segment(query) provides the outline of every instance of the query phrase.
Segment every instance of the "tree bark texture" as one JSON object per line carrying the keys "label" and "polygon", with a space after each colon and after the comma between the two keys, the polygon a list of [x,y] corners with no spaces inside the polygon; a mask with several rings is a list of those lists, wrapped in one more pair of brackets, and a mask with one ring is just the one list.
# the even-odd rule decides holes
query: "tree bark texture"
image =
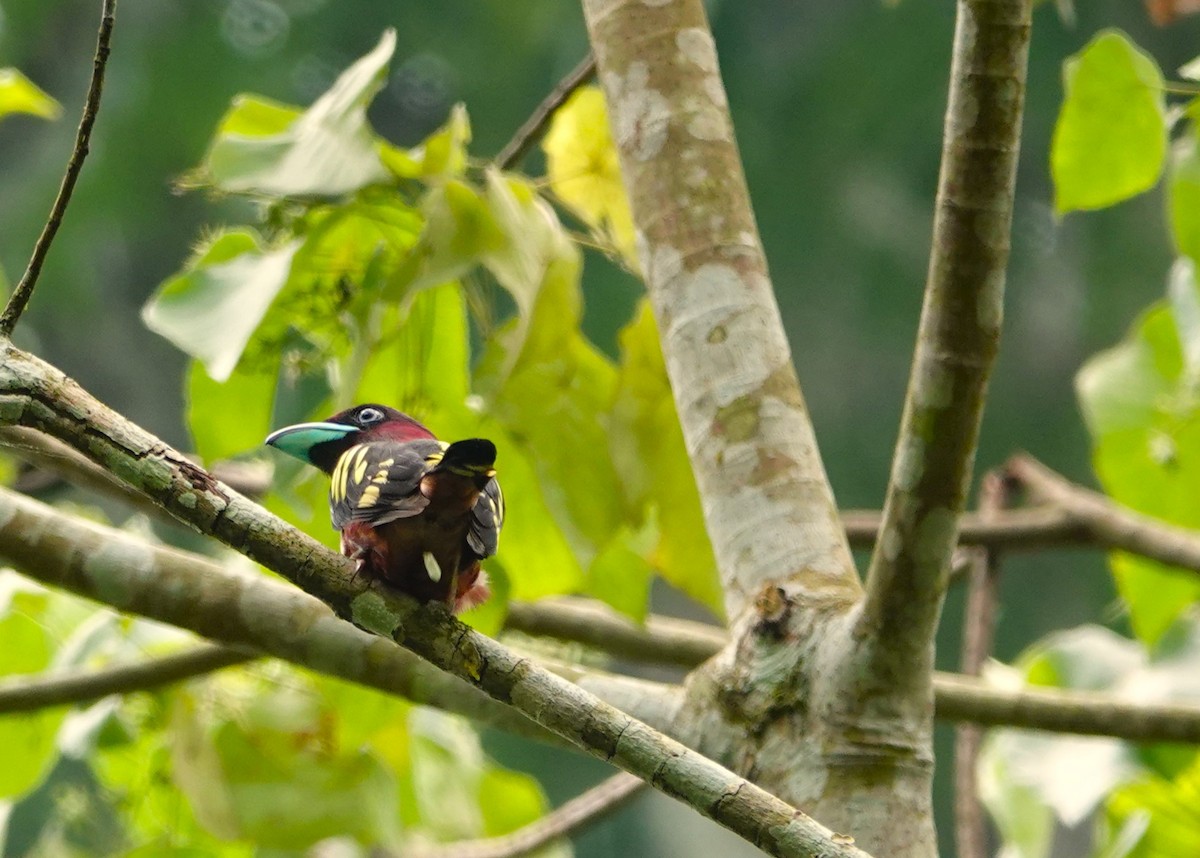
{"label": "tree bark texture", "polygon": [[636,228],[639,259],[659,328],[666,365],[722,579],[727,615],[732,621],[746,612],[765,589],[787,580],[813,600],[848,602],[858,597],[860,587],[794,369],[749,200],[713,42],[700,0],[584,0],[583,5]]}

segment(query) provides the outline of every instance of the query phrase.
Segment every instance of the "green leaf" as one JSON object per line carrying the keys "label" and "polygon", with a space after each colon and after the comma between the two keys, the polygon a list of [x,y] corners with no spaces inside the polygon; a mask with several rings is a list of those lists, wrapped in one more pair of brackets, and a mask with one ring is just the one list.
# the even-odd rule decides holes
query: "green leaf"
{"label": "green leaf", "polygon": [[[50,594],[42,588],[27,583],[12,571],[0,571],[0,676],[37,673],[45,669],[51,661],[52,647],[43,619],[51,600]],[[56,743],[57,731],[66,713],[66,709],[56,708],[32,713],[0,716],[0,748],[5,748],[4,765],[0,765],[0,799],[18,796],[35,787],[50,770],[57,756]]]}
{"label": "green leaf", "polygon": [[[1136,323],[1124,342],[1091,358],[1078,373],[1075,384],[1086,424],[1093,439],[1093,465],[1104,489],[1113,499],[1138,511],[1184,527],[1200,528],[1200,509],[1194,501],[1200,491],[1200,422],[1195,419],[1198,404],[1195,357],[1200,333],[1190,316],[1195,286],[1191,281],[1191,264],[1181,264],[1173,273],[1172,304],[1156,303]],[[1195,575],[1137,557],[1115,553],[1110,558],[1119,591],[1128,608],[1135,635],[1152,645],[1184,610],[1200,597],[1200,582]],[[1189,343],[1180,342],[1180,320],[1189,338]]]}
{"label": "green leaf", "polygon": [[413,296],[404,313],[386,317],[380,345],[373,353],[364,371],[356,397],[356,401],[382,401],[413,413],[464,407],[469,393],[469,335],[466,308],[460,285],[448,282]]}
{"label": "green leaf", "polygon": [[352,202],[316,207],[306,216],[303,227],[304,243],[296,255],[293,271],[298,278],[310,278],[327,283],[342,279],[358,285],[366,279],[372,266],[381,265],[384,275],[389,275],[394,267],[407,256],[416,244],[424,226],[424,216],[392,190],[368,189],[359,194]]}
{"label": "green leaf", "polygon": [[394,778],[373,754],[358,748],[339,750],[328,744],[328,725],[334,714],[322,709],[319,700],[303,687],[269,687],[264,685],[240,714],[205,724],[197,720],[196,710],[180,709],[188,739],[175,754],[177,777],[202,822],[220,836],[250,839],[262,848],[303,849],[330,836],[351,836],[363,843],[390,843],[398,839],[394,817],[397,798]]}
{"label": "green leaf", "polygon": [[[387,316],[380,346],[372,352],[355,398],[359,401],[377,401],[395,405],[421,419],[440,437],[451,440],[469,437],[486,437],[496,443],[499,452],[497,467],[505,495],[507,511],[498,560],[514,573],[510,577],[512,597],[527,600],[574,591],[583,579],[580,565],[551,514],[541,485],[525,449],[493,415],[469,406],[469,337],[466,310],[461,287],[448,283],[415,295],[402,317]],[[327,528],[327,513],[321,526]]]}
{"label": "green leaf", "polygon": [[484,198],[473,186],[459,179],[449,179],[431,189],[421,202],[421,212],[425,221],[425,227],[418,244],[388,284],[386,298],[400,300],[421,289],[458,279],[478,264],[485,253],[504,246],[506,240]]}
{"label": "green leaf", "polygon": [[395,32],[387,29],[377,47],[342,73],[332,87],[303,112],[253,96],[241,96],[222,120],[218,133],[191,181],[211,185],[223,191],[281,197],[338,197],[371,184],[387,182],[392,175],[380,158],[380,143],[366,119],[366,109],[386,80],[388,65],[395,48]]}
{"label": "green leaf", "polygon": [[615,463],[633,520],[639,524],[649,514],[658,522],[659,540],[647,560],[666,580],[722,617],[725,607],[714,555],[708,538],[699,497],[665,369],[657,329],[648,300],[641,301],[632,320],[620,333],[621,362],[609,421],[609,449]]}
{"label": "green leaf", "polygon": [[[483,813],[485,836],[496,837],[511,833],[536,821],[545,814],[547,802],[544,794],[536,779],[528,775],[498,768],[486,768],[479,782],[478,803]],[[539,858],[571,858],[573,853],[569,844],[563,841],[541,848],[532,854]]]}
{"label": "green leaf", "polygon": [[636,534],[626,527],[618,531],[592,562],[587,575],[586,592],[639,623],[644,622],[649,606],[650,586],[655,570],[645,558],[651,549],[658,530],[651,525],[646,533]]}
{"label": "green leaf", "polygon": [[471,130],[468,115],[464,105],[456,104],[452,109],[447,122],[423,142],[412,154],[419,165],[419,175],[428,180],[462,175],[467,165],[467,153],[466,148],[471,139]]}
{"label": "green leaf", "polygon": [[1167,135],[1162,76],[1157,64],[1118,31],[1108,29],[1094,38],[1082,51],[1066,61],[1064,69],[1065,98],[1056,124],[1051,151],[1051,170],[1055,185],[1055,204],[1058,212],[1107,207],[1151,188],[1158,180],[1165,159]]}
{"label": "green leaf", "polygon": [[1001,854],[1009,858],[1049,858],[1054,830],[1053,815],[1036,788],[1023,782],[1014,771],[1003,740],[1010,733],[993,732],[986,738],[980,754],[977,770],[980,799],[990,814],[1000,835],[1004,848]]}
{"label": "green leaf", "polygon": [[[546,802],[536,781],[528,776],[500,769],[484,755],[478,736],[464,719],[423,707],[413,709],[408,721],[411,761],[411,790],[407,822],[429,833],[437,841],[452,841],[504,834],[535,821],[545,813]],[[563,855],[555,849],[550,855]]]}
{"label": "green leaf", "polygon": [[1092,691],[1109,690],[1133,672],[1142,669],[1148,661],[1145,649],[1137,643],[1100,626],[1087,625],[1054,633],[1031,646],[1021,655],[1016,664],[1024,673],[1027,682],[1034,685]]}
{"label": "green leaf", "polygon": [[584,565],[588,565],[621,525],[621,490],[610,456],[597,453],[607,450],[608,439],[603,420],[612,400],[616,377],[614,366],[581,335],[578,258],[558,260],[547,266],[533,311],[525,324],[514,319],[496,333],[478,369],[477,380],[488,401],[488,412],[498,418],[535,467],[554,518]]}
{"label": "green leaf", "polygon": [[[1110,816],[1100,854],[1119,858],[1129,853],[1140,832],[1131,812],[1112,816],[1112,802],[1131,781],[1157,780],[1177,775],[1200,763],[1196,750],[1182,745],[1160,744],[1137,747],[1114,739],[1058,735],[1001,728],[990,733],[980,760],[981,792],[1014,855],[1047,856],[1050,843],[1048,811],[1053,811],[1066,826],[1075,826],[1108,797]],[[1022,679],[1029,684],[1107,693],[1118,699],[1145,704],[1193,700],[1200,694],[1200,616],[1193,612],[1176,622],[1149,653],[1144,646],[1099,626],[1086,626],[1054,633],[1033,646],[1017,660],[1017,668],[992,668],[992,683],[1015,688]]]}
{"label": "green leaf", "polygon": [[16,69],[10,68],[0,68],[0,119],[10,114],[19,113],[27,114],[54,121],[61,115],[62,109],[59,103],[40,89]]}
{"label": "green leaf", "polygon": [[1197,153],[1197,140],[1193,126],[1177,144],[1172,154],[1168,187],[1168,216],[1172,235],[1177,251],[1195,261],[1200,259],[1200,157]]}
{"label": "green leaf", "polygon": [[142,317],[148,327],[203,363],[211,378],[220,383],[229,379],[250,338],[288,278],[293,258],[299,245],[296,241],[277,248],[263,248],[257,233],[247,228],[223,233],[214,240],[179,274],[162,284],[143,308]]}
{"label": "green leaf", "polygon": [[199,361],[191,361],[187,379],[186,402],[187,422],[196,451],[206,463],[212,463],[262,446],[263,440],[271,429],[271,417],[277,378],[275,373],[235,370],[225,382],[217,382],[212,379]]}
{"label": "green leaf", "polygon": [[1108,800],[1106,809],[1110,828],[1120,831],[1131,823],[1145,826],[1144,831],[1132,849],[1124,853],[1132,858],[1176,858],[1187,855],[1200,855],[1200,759],[1192,767],[1181,773],[1172,781],[1150,776],[1117,790]]}

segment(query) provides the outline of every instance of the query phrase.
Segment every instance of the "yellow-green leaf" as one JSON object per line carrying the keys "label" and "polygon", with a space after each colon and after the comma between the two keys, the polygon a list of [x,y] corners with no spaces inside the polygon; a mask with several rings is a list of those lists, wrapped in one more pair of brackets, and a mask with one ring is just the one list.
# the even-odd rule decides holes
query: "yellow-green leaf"
{"label": "yellow-green leaf", "polygon": [[[1094,468],[1106,492],[1117,501],[1143,513],[1186,527],[1200,527],[1200,509],[1194,500],[1200,495],[1200,424],[1194,380],[1200,367],[1187,359],[1200,343],[1182,343],[1180,322],[1188,319],[1183,295],[1175,295],[1171,305],[1160,301],[1145,313],[1122,343],[1091,358],[1077,374],[1076,388],[1088,430],[1092,436]],[[1200,597],[1200,582],[1195,575],[1142,558],[1114,552],[1111,561],[1118,589],[1128,608],[1134,633],[1149,645],[1155,643],[1177,617]],[[1194,292],[1196,285],[1189,279],[1172,291]]]}
{"label": "yellow-green leaf", "polygon": [[546,155],[548,179],[555,194],[616,249],[629,266],[636,269],[637,263],[633,223],[628,201],[622,181],[617,152],[612,139],[603,93],[597,86],[585,86],[576,91],[555,114],[542,144]]}
{"label": "yellow-green leaf", "polygon": [[51,120],[57,119],[62,113],[61,105],[14,68],[0,68],[0,119],[10,114],[21,113]]}
{"label": "yellow-green leaf", "polygon": [[283,197],[337,197],[372,184],[385,182],[393,175],[381,160],[381,144],[366,119],[367,106],[386,81],[388,65],[395,47],[395,31],[387,30],[376,47],[343,72],[331,87],[304,112],[255,96],[240,96],[223,120],[201,166],[189,177],[190,182],[210,185],[224,191]]}

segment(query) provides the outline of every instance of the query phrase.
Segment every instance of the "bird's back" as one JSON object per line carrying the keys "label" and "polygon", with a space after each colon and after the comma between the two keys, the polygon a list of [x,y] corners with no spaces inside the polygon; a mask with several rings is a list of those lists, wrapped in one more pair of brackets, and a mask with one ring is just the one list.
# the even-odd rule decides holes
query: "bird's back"
{"label": "bird's back", "polygon": [[386,440],[368,441],[349,448],[339,458],[333,470],[330,491],[331,516],[335,528],[341,531],[343,552],[357,561],[359,572],[385,580],[422,601],[439,600],[462,608],[486,599],[478,562],[495,552],[503,516],[503,498],[493,472],[496,447],[484,439],[470,439],[449,445],[429,438],[402,442]]}

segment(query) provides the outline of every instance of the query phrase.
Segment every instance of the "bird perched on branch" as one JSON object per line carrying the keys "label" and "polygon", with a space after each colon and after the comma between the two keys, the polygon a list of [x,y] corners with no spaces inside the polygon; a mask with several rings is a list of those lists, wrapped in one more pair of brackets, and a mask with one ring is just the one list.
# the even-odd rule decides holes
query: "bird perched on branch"
{"label": "bird perched on branch", "polygon": [[367,403],[341,412],[323,422],[303,423],[279,429],[268,436],[265,443],[313,465],[331,476],[330,503],[333,527],[341,532],[342,553],[356,561],[357,571],[381,579],[422,601],[442,601],[458,612],[479,605],[491,595],[480,562],[496,553],[505,510],[503,497],[494,472],[495,445],[486,439],[468,439],[449,444],[437,440],[425,426],[407,415],[386,406]]}

